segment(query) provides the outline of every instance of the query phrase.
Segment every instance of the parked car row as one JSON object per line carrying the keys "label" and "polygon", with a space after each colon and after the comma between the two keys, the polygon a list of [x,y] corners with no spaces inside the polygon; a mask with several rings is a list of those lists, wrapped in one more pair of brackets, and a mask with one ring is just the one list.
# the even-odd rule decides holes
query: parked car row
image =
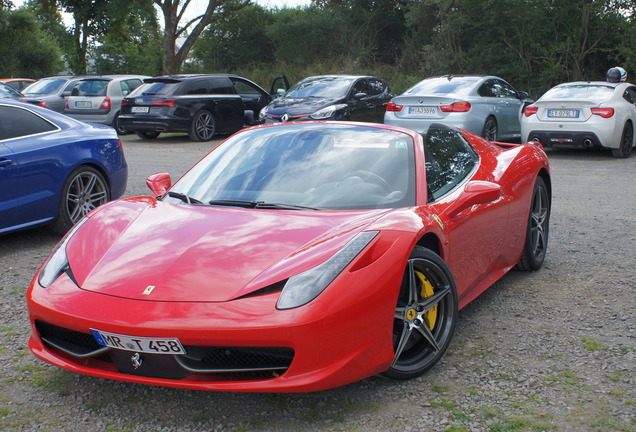
{"label": "parked car row", "polygon": [[133,132],[145,139],[152,139],[165,132],[187,133],[192,140],[205,141],[220,133],[232,133],[254,124],[291,121],[342,120],[374,122],[406,127],[423,133],[433,122],[442,122],[479,135],[491,141],[537,140],[547,147],[608,147],[616,157],[629,157],[636,142],[634,131],[636,120],[636,86],[623,82],[626,75],[623,71],[618,83],[600,82],[564,83],[550,90],[535,104],[526,92],[519,91],[500,77],[476,75],[448,75],[424,79],[396,97],[385,80],[372,76],[346,75],[328,75],[307,77],[291,87],[284,76],[276,77],[269,92],[248,79],[233,74],[200,74],[151,77],[118,75],[94,77],[50,77],[35,82],[24,90],[24,99],[81,120],[112,125],[120,133]]}

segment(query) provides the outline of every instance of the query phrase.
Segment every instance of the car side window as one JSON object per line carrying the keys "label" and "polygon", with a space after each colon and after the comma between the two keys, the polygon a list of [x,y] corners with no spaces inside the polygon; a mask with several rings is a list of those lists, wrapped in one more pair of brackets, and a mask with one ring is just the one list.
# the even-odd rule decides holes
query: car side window
{"label": "car side window", "polygon": [[241,95],[250,96],[260,96],[263,94],[258,89],[246,82],[239,80],[232,80],[232,84],[237,94]]}
{"label": "car side window", "polygon": [[503,81],[499,80],[494,80],[493,87],[495,93],[497,97],[508,98],[516,98],[518,97],[516,92],[510,85]]}
{"label": "car side window", "polygon": [[496,97],[496,95],[495,91],[493,87],[494,82],[492,80],[488,80],[482,84],[478,90],[478,94],[483,97]]}
{"label": "car side window", "polygon": [[22,108],[6,106],[0,106],[0,140],[21,137],[56,130],[55,126],[32,112]]}
{"label": "car side window", "polygon": [[126,81],[121,81],[120,83],[121,93],[122,95],[127,96],[131,91],[131,89]]}
{"label": "car side window", "polygon": [[228,79],[224,78],[216,78],[209,81],[210,94],[234,94],[234,90],[230,83]]}
{"label": "car side window", "polygon": [[627,88],[623,95],[623,98],[630,103],[636,105],[636,87],[630,87],[628,88]]}
{"label": "car side window", "polygon": [[183,94],[188,95],[203,95],[208,94],[208,80],[202,79],[187,81]]}
{"label": "car side window", "polygon": [[373,79],[368,81],[368,92],[369,96],[372,96],[381,94],[385,91],[386,87],[385,83],[379,80]]}
{"label": "car side window", "polygon": [[63,90],[63,92],[71,92],[76,85],[77,85],[78,81],[70,80]]}
{"label": "car side window", "polygon": [[424,146],[426,165],[426,176],[428,192],[428,201],[435,201],[456,187],[470,174],[476,165],[478,158],[476,153],[464,138],[457,131],[452,129],[431,127],[424,135]]}
{"label": "car side window", "polygon": [[131,79],[127,80],[123,80],[121,83],[121,87],[122,93],[125,97],[127,95],[142,84],[143,82],[139,79]]}
{"label": "car side window", "polygon": [[354,85],[352,89],[351,96],[353,96],[356,94],[360,93],[364,93],[368,94],[369,93],[367,84],[366,80],[362,79],[359,79]]}

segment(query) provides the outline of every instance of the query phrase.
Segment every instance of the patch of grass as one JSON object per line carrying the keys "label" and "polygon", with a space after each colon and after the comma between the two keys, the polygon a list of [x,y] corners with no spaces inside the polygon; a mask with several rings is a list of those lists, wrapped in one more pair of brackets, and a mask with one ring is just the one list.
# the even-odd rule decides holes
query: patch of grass
{"label": "patch of grass", "polygon": [[84,405],[87,410],[92,411],[98,414],[102,411],[105,406],[105,402],[88,402],[84,404]]}
{"label": "patch of grass", "polygon": [[538,423],[532,419],[525,417],[518,417],[508,417],[499,422],[492,425],[487,429],[490,432],[503,432],[526,431],[530,430],[537,431],[545,431],[550,429],[549,425]]}
{"label": "patch of grass", "polygon": [[541,354],[540,353],[539,358],[546,359],[558,358],[563,356],[563,354],[561,353],[547,353],[545,354]]}
{"label": "patch of grass", "polygon": [[464,425],[450,425],[446,430],[446,432],[468,432],[470,431],[468,427]]}
{"label": "patch of grass", "polygon": [[434,384],[431,388],[434,392],[438,393],[442,393],[447,392],[450,388],[450,386],[448,385]]}
{"label": "patch of grass", "polygon": [[31,385],[34,387],[41,388],[46,391],[55,392],[61,396],[66,396],[70,394],[68,387],[71,380],[71,376],[68,372],[57,369],[53,371],[40,371],[31,375]]}
{"label": "patch of grass", "polygon": [[455,402],[445,398],[443,398],[439,401],[432,401],[431,403],[431,407],[443,407],[449,410],[451,410],[456,407],[455,406]]}
{"label": "patch of grass", "polygon": [[608,379],[613,382],[618,382],[621,380],[623,373],[623,371],[618,370],[620,371],[615,371],[609,375],[608,374]]}
{"label": "patch of grass", "polygon": [[19,372],[28,373],[46,371],[48,368],[42,365],[36,364],[24,364],[22,365],[14,366],[13,369]]}
{"label": "patch of grass", "polygon": [[582,341],[584,345],[584,348],[590,351],[608,350],[607,346],[595,340],[593,337],[589,336],[585,336],[581,338],[581,343]]}
{"label": "patch of grass", "polygon": [[499,418],[503,416],[503,412],[500,408],[496,407],[486,406],[482,406],[479,410],[480,414],[485,418],[490,419],[495,418]]}
{"label": "patch of grass", "polygon": [[344,412],[361,412],[370,413],[378,411],[380,409],[380,405],[375,402],[371,402],[361,401],[357,399],[346,397],[343,406]]}
{"label": "patch of grass", "polygon": [[574,372],[567,370],[566,370],[561,373],[561,377],[562,377],[564,382],[569,385],[575,385],[579,383],[582,379],[583,378],[578,377]]}
{"label": "patch of grass", "polygon": [[4,417],[12,413],[13,411],[14,410],[9,407],[0,407],[0,416]]}

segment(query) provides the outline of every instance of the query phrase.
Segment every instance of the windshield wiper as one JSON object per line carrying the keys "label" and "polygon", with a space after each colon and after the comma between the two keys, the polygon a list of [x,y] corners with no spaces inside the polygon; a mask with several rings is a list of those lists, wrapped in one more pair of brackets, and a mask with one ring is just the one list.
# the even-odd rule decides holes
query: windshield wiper
{"label": "windshield wiper", "polygon": [[198,205],[204,204],[199,200],[191,197],[185,194],[184,194],[177,192],[172,191],[168,191],[167,194],[170,197],[176,198],[188,204],[200,204]]}
{"label": "windshield wiper", "polygon": [[269,209],[298,210],[320,210],[317,208],[297,205],[278,203],[270,203],[263,201],[259,201],[251,200],[253,201],[241,200],[226,200],[222,199],[220,200],[213,200],[209,201],[210,206],[211,205],[232,206],[246,208]]}

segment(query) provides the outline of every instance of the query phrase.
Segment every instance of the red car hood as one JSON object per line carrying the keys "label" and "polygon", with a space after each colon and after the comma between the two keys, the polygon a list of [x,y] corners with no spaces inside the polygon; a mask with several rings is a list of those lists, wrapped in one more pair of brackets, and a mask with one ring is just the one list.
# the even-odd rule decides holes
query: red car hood
{"label": "red car hood", "polygon": [[70,240],[66,250],[74,279],[82,289],[125,298],[156,301],[222,302],[236,298],[285,279],[310,268],[324,261],[369,223],[387,211],[336,212],[262,210],[219,207],[206,207],[166,204],[149,197],[120,200],[101,207]]}

